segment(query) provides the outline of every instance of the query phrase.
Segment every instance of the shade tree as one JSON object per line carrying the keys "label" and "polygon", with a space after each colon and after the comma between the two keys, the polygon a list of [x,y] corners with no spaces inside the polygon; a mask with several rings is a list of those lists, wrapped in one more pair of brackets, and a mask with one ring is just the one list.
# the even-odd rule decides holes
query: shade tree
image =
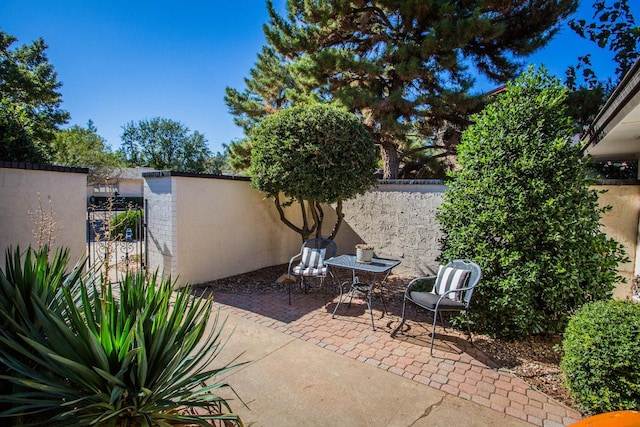
{"label": "shade tree", "polygon": [[[335,238],[343,219],[342,202],[364,192],[375,184],[376,153],[374,144],[361,122],[352,114],[328,105],[317,104],[296,106],[279,111],[265,118],[251,133],[252,150],[250,171],[252,186],[272,198],[283,223],[300,235],[303,241],[311,236]],[[334,204],[337,216],[330,233],[323,236],[324,204]],[[298,223],[283,209],[294,204],[299,207],[300,219]]]}
{"label": "shade tree", "polygon": [[121,135],[122,144],[120,151],[129,165],[134,166],[146,166],[158,169],[167,169],[185,172],[205,172],[207,168],[207,160],[211,155],[205,136],[197,131],[191,132],[187,126],[178,121],[157,117],[152,119],[141,120],[137,122],[130,122],[123,126],[123,131]]}
{"label": "shade tree", "polygon": [[97,129],[90,119],[85,127],[75,125],[69,128],[58,131],[50,146],[50,157],[53,164],[65,166],[76,166],[89,168],[89,182],[99,182],[109,176],[112,171],[116,168],[123,165],[122,157],[117,153],[113,152],[104,138],[99,135]]}

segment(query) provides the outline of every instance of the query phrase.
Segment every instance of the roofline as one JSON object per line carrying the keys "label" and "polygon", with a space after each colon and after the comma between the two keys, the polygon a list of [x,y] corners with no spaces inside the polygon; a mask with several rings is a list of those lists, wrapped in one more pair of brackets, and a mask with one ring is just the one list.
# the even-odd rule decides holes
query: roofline
{"label": "roofline", "polygon": [[640,85],[637,80],[640,80],[640,59],[639,58],[625,75],[606,102],[590,125],[586,132],[587,142],[581,149],[582,154],[586,155],[588,150],[598,144],[606,135],[605,129],[616,119],[621,120],[618,116],[621,111],[628,105],[630,99],[640,92]]}

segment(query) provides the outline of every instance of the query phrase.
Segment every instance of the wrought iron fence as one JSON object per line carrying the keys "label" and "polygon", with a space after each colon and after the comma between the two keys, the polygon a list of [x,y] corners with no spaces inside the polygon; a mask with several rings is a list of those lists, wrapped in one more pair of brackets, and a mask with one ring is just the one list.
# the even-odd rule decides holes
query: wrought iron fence
{"label": "wrought iron fence", "polygon": [[121,281],[127,272],[146,269],[146,223],[144,209],[138,205],[117,197],[113,197],[97,204],[91,204],[87,209],[87,245],[89,266],[95,266],[114,283]]}

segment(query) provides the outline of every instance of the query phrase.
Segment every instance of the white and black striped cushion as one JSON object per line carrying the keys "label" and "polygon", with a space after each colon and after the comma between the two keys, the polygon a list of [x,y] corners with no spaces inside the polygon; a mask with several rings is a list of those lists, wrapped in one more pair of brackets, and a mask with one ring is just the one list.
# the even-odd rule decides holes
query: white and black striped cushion
{"label": "white and black striped cushion", "polygon": [[305,267],[301,265],[293,267],[293,274],[300,276],[325,276],[327,271],[327,267],[314,268],[312,267]]}
{"label": "white and black striped cushion", "polygon": [[[443,295],[445,292],[462,288],[466,285],[467,279],[469,275],[469,271],[452,267],[444,267],[440,266],[434,289],[434,292],[439,295]],[[456,293],[452,292],[446,296],[453,300],[460,300],[462,296],[462,293]]]}
{"label": "white and black striped cushion", "polygon": [[324,261],[326,250],[325,248],[320,249],[318,248],[312,248],[304,247],[303,250],[301,262],[299,266],[305,268],[315,268],[320,269],[324,267]]}

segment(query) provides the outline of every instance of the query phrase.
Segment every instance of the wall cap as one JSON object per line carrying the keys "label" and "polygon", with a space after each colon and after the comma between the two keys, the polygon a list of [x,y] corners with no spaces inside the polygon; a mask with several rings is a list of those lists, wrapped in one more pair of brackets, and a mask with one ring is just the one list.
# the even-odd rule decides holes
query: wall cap
{"label": "wall cap", "polygon": [[250,181],[250,177],[230,175],[216,174],[194,173],[190,172],[168,171],[156,171],[154,172],[145,172],[141,175],[144,178],[177,177],[203,178],[210,179],[237,180],[240,181]]}
{"label": "wall cap", "polygon": [[89,168],[77,167],[72,167],[53,165],[42,164],[25,162],[0,161],[0,168],[35,170],[46,171],[61,172],[76,173],[89,174]]}

